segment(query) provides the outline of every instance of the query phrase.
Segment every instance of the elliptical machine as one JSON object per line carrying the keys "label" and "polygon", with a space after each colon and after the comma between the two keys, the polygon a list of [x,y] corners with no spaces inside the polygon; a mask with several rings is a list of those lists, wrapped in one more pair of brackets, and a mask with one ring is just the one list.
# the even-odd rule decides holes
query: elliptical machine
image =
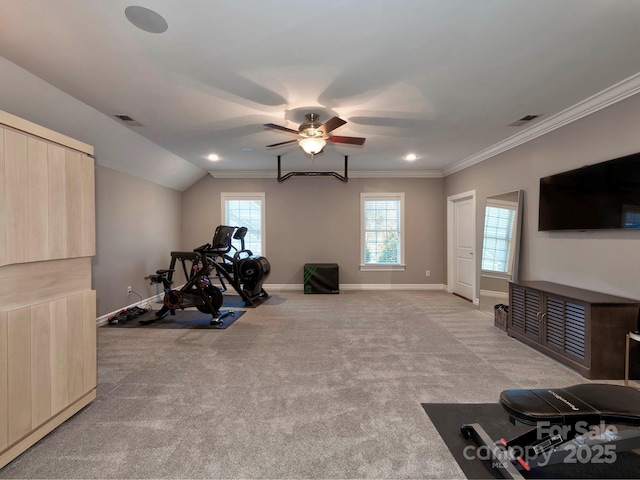
{"label": "elliptical machine", "polygon": [[[222,291],[227,291],[226,281],[234,289],[243,300],[246,307],[256,307],[270,296],[263,288],[263,283],[269,275],[271,270],[269,261],[264,256],[257,256],[245,247],[245,237],[248,231],[246,227],[234,227],[221,225],[216,228],[212,247],[203,251],[208,263],[213,267],[220,282]],[[240,248],[233,246],[232,240],[239,240]],[[222,240],[229,238],[228,242]],[[231,256],[231,250],[235,250]]]}

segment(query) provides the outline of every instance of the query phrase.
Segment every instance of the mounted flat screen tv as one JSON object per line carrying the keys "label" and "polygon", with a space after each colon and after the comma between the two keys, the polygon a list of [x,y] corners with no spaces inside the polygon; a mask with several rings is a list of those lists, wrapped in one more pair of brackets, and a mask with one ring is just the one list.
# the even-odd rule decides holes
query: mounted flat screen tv
{"label": "mounted flat screen tv", "polygon": [[539,231],[609,229],[640,229],[640,153],[627,156],[546,177],[540,179]]}

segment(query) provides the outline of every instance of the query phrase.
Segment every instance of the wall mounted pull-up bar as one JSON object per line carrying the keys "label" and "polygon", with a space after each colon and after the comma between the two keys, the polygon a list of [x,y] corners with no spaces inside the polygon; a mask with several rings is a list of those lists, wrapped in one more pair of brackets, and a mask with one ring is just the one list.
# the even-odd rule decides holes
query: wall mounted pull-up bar
{"label": "wall mounted pull-up bar", "polygon": [[346,183],[348,180],[347,172],[348,174],[348,157],[346,154],[344,157],[344,176],[336,172],[289,172],[283,176],[281,173],[281,155],[277,155],[277,168],[278,166],[277,179],[280,184],[281,183],[290,178],[294,176],[332,176],[337,179],[341,181]]}

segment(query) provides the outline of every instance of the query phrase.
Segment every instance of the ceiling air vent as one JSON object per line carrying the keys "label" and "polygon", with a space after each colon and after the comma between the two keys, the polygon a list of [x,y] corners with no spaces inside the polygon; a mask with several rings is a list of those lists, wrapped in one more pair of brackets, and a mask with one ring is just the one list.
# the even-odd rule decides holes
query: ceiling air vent
{"label": "ceiling air vent", "polygon": [[114,116],[130,126],[142,126],[142,124],[128,116],[129,115],[124,115],[116,114],[118,115],[114,115]]}
{"label": "ceiling air vent", "polygon": [[541,115],[527,115],[508,125],[509,126],[521,126],[526,124],[539,117]]}

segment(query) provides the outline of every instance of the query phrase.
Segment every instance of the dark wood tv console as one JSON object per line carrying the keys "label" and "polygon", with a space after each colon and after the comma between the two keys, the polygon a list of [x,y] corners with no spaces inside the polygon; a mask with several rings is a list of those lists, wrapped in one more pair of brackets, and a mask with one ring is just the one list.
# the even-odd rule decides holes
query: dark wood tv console
{"label": "dark wood tv console", "polygon": [[575,369],[585,377],[591,379],[624,379],[624,374],[626,333],[636,330],[640,301],[615,296],[543,281],[519,281],[510,283],[509,296],[508,335],[517,339]]}

